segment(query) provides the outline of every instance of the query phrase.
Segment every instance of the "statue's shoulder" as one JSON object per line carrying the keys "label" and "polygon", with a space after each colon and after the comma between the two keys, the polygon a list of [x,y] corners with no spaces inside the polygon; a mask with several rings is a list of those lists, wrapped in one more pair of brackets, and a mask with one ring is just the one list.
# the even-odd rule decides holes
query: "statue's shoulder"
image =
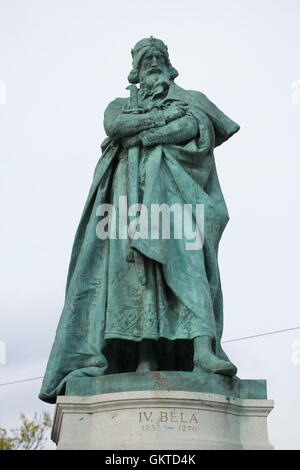
{"label": "statue's shoulder", "polygon": [[184,99],[200,101],[204,98],[203,97],[207,99],[204,94],[198,91],[192,90],[188,90],[181,87],[174,82],[172,82],[170,86],[170,94],[178,99]]}
{"label": "statue's shoulder", "polygon": [[112,116],[112,117],[121,112],[122,112],[123,108],[126,107],[126,106],[128,102],[128,98],[124,98],[118,97],[109,103],[105,110],[105,113],[104,113],[106,117]]}
{"label": "statue's shoulder", "polygon": [[172,86],[173,90],[173,92],[183,99],[184,99],[192,104],[200,106],[204,108],[205,109],[210,108],[215,106],[208,98],[205,94],[199,91],[193,90],[189,90],[181,88],[181,87],[174,83]]}
{"label": "statue's shoulder", "polygon": [[119,105],[117,106],[123,105],[128,102],[128,98],[118,97],[116,98],[112,101],[110,102],[108,106],[113,105]]}
{"label": "statue's shoulder", "polygon": [[195,103],[203,106],[204,105],[208,106],[209,104],[213,104],[204,93],[199,91],[193,90],[186,90],[187,94],[192,97]]}

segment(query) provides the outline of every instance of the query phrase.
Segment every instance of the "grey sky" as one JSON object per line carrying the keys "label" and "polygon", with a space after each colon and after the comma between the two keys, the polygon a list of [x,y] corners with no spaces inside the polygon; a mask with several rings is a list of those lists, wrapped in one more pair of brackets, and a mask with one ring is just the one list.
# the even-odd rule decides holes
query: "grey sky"
{"label": "grey sky", "polygon": [[[0,0],[0,79],[6,83],[6,104],[0,104],[1,212],[1,312],[0,339],[6,342],[8,363],[0,366],[0,383],[43,375],[63,303],[65,283],[72,243],[100,151],[100,143],[105,136],[102,123],[104,109],[115,96],[127,96],[127,78],[131,65],[130,50],[139,39],[152,35],[163,39],[168,45],[172,63],[179,71],[178,84],[184,88],[202,91],[227,114],[241,125],[240,132],[216,151],[217,168],[231,218],[221,242],[220,262],[225,308],[224,340],[300,325],[299,308],[299,144],[300,96],[292,86],[300,77],[299,21],[300,0],[190,0],[112,1],[88,0]],[[300,336],[300,330],[292,332],[226,344],[225,349],[238,367],[240,378],[267,378],[269,397],[275,400],[275,408],[269,418],[270,441],[278,448],[300,448],[299,419],[300,354],[295,353]],[[17,426],[20,411],[32,416],[34,410],[55,410],[37,399],[41,381],[0,387],[0,427]]]}

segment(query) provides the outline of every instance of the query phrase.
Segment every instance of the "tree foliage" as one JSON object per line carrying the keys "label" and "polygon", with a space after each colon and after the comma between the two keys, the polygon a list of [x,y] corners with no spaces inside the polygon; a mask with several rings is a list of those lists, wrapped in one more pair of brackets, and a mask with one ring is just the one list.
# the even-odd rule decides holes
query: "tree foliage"
{"label": "tree foliage", "polygon": [[19,428],[11,429],[9,436],[6,429],[0,427],[0,450],[37,450],[43,448],[43,444],[47,439],[45,434],[52,424],[49,413],[45,412],[39,416],[36,412],[32,421],[29,420],[24,414],[20,414],[21,424]]}

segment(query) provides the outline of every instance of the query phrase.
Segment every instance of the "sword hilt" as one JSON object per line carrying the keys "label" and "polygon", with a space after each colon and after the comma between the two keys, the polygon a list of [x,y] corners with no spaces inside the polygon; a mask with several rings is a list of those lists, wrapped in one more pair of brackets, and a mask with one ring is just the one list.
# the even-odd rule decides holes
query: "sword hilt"
{"label": "sword hilt", "polygon": [[132,84],[130,84],[126,89],[130,91],[130,109],[134,109],[138,108],[138,89],[136,85]]}
{"label": "sword hilt", "polygon": [[122,112],[133,113],[142,113],[144,112],[144,108],[139,108],[138,103],[138,89],[136,85],[132,84],[125,88],[130,91],[130,95],[129,108],[128,108]]}

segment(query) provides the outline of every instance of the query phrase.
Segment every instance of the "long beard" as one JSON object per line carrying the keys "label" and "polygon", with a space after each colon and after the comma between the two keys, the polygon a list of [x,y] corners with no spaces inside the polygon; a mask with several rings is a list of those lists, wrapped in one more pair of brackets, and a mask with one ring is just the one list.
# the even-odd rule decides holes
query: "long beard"
{"label": "long beard", "polygon": [[170,85],[170,81],[169,74],[163,72],[159,74],[148,74],[144,76],[140,84],[143,97],[146,98],[150,97],[154,99],[164,95],[167,91]]}

